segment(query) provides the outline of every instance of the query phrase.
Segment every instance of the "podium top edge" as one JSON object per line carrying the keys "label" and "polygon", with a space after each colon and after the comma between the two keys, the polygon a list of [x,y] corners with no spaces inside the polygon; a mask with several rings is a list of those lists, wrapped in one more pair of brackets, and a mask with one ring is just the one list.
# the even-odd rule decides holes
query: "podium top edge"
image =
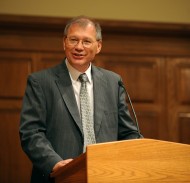
{"label": "podium top edge", "polygon": [[143,138],[139,139],[134,139],[124,140],[118,141],[106,142],[94,144],[91,144],[87,146],[87,152],[89,148],[90,150],[91,148],[100,146],[104,145],[106,145],[104,146],[109,145],[107,146],[116,144],[129,143],[139,143],[150,142],[154,143],[152,142],[159,143],[165,143],[169,144],[178,145],[190,147],[190,144],[179,143],[177,142],[167,141],[155,139],[146,138]]}

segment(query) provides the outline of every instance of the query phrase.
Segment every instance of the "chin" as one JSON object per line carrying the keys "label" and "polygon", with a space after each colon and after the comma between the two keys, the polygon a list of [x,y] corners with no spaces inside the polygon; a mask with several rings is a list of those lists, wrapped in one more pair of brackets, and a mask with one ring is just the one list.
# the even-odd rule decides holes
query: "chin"
{"label": "chin", "polygon": [[76,58],[72,60],[73,65],[74,64],[77,64],[82,65],[86,63],[87,61],[83,59],[79,59],[77,58],[76,60]]}

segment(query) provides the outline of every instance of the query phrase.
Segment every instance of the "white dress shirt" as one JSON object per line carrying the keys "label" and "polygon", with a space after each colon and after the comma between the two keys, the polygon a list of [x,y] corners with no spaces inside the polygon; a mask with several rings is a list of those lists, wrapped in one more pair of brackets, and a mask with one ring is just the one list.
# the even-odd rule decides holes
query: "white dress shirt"
{"label": "white dress shirt", "polygon": [[[81,83],[78,78],[82,73],[77,70],[71,66],[69,62],[67,60],[66,58],[66,64],[69,71],[70,76],[72,83],[73,88],[76,100],[79,111],[80,114],[80,101],[79,97],[80,91]],[[88,77],[87,88],[89,96],[90,101],[90,105],[92,113],[91,112],[92,116],[92,119],[95,119],[93,118],[94,112],[94,107],[93,86],[93,82],[91,72],[91,63],[89,67],[84,73],[86,73],[87,77]]]}

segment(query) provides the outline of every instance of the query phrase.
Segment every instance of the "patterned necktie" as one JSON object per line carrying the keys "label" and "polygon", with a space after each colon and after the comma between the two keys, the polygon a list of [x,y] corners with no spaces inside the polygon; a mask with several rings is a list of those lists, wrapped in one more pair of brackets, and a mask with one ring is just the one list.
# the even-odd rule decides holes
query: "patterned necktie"
{"label": "patterned necktie", "polygon": [[89,144],[97,143],[96,142],[95,137],[94,128],[90,105],[89,97],[86,84],[88,83],[86,83],[88,80],[87,75],[84,73],[79,76],[80,83],[81,81],[80,98],[80,103],[81,117],[83,129],[84,137],[84,145],[83,152],[87,151],[86,150],[86,146]]}

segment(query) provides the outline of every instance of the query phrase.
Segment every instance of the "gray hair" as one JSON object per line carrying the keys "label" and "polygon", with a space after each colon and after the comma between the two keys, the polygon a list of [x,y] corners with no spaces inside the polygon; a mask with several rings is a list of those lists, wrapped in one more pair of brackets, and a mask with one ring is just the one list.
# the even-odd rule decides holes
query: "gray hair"
{"label": "gray hair", "polygon": [[68,31],[71,26],[71,25],[76,24],[80,25],[81,27],[85,27],[89,24],[91,24],[95,27],[96,33],[96,40],[102,40],[101,26],[100,25],[98,22],[96,22],[93,20],[85,16],[80,16],[76,17],[70,20],[66,25],[64,31],[64,36],[67,36]]}

